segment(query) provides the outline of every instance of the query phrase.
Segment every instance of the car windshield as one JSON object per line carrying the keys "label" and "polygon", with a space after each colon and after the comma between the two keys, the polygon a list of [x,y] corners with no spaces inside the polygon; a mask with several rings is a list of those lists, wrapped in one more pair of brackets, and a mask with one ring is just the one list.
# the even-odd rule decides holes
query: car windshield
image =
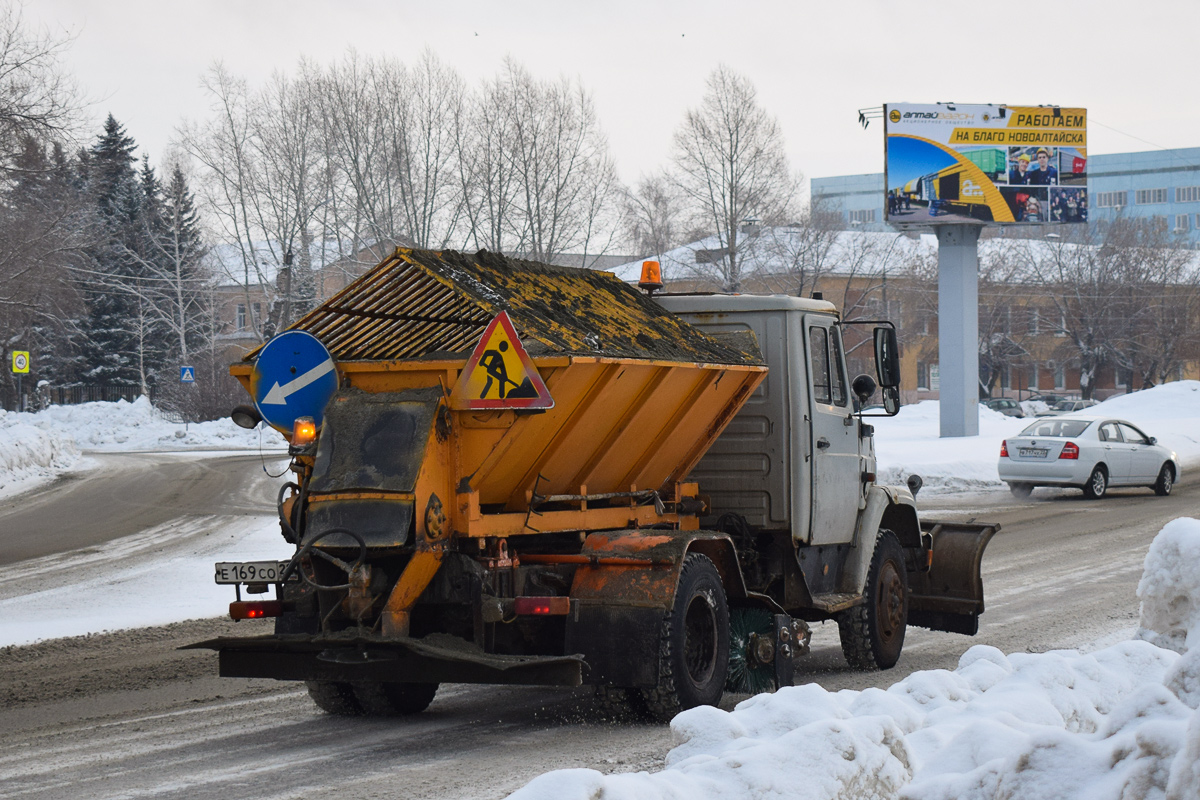
{"label": "car windshield", "polygon": [[1057,410],[1071,410],[1074,404],[1074,401],[1066,400],[1061,400],[1054,404],[1052,407]]}
{"label": "car windshield", "polygon": [[1087,420],[1068,420],[1060,419],[1048,420],[1044,419],[1032,424],[1022,431],[1021,435],[1026,436],[1072,438],[1079,436],[1092,422]]}

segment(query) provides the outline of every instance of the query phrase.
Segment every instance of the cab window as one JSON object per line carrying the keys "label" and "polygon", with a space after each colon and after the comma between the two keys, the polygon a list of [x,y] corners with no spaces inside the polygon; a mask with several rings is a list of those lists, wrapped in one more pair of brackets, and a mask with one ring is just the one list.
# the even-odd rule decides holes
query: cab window
{"label": "cab window", "polygon": [[811,347],[810,358],[814,400],[819,403],[845,406],[847,402],[846,386],[838,337],[832,337],[832,348],[828,330],[823,327],[813,326],[808,330]]}

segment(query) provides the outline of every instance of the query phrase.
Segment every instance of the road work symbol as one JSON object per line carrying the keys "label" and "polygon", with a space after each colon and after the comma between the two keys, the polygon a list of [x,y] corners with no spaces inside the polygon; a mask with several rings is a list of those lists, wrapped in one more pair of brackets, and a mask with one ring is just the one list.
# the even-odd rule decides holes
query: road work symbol
{"label": "road work symbol", "polygon": [[492,409],[513,408],[548,409],[553,407],[554,402],[532,361],[522,345],[506,312],[501,312],[491,322],[485,330],[459,378],[451,397],[453,409]]}
{"label": "road work symbol", "polygon": [[260,352],[251,375],[251,388],[257,408],[265,421],[273,427],[290,434],[296,418],[304,416],[312,417],[318,427],[322,424],[324,408],[337,387],[337,372],[332,356],[318,339],[305,331],[287,331],[271,339]]}

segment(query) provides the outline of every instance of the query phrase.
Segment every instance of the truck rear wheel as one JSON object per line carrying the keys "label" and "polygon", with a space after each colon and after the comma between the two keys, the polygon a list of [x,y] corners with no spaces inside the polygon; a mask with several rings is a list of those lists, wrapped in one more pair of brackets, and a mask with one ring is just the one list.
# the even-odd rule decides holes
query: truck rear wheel
{"label": "truck rear wheel", "polygon": [[882,530],[874,550],[865,588],[865,603],[842,612],[837,616],[843,653],[851,667],[864,670],[889,669],[898,661],[903,645],[906,629],[908,605],[907,575],[903,551],[894,533]]}
{"label": "truck rear wheel", "polygon": [[685,557],[672,610],[665,616],[660,636],[658,682],[653,689],[640,691],[647,715],[660,721],[667,721],[681,711],[700,705],[717,705],[725,687],[729,656],[729,612],[723,585],[715,565],[705,556],[693,553]]}
{"label": "truck rear wheel", "polygon": [[395,716],[410,715],[422,712],[430,705],[439,687],[438,683],[364,683],[352,683],[354,696],[365,714],[373,716]]}
{"label": "truck rear wheel", "polygon": [[306,684],[310,697],[319,708],[327,713],[344,716],[358,716],[364,713],[355,696],[353,689],[349,683],[324,681],[308,681]]}

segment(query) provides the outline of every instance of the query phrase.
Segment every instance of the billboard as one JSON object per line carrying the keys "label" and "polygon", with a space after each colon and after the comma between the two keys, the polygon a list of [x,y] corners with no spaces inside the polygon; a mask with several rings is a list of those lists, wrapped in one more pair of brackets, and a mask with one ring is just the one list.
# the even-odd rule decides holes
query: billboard
{"label": "billboard", "polygon": [[938,104],[889,104],[884,106],[886,219],[893,226],[910,227],[960,223],[1010,225],[1085,223],[1088,217],[1086,169],[1086,109],[1046,106]]}

